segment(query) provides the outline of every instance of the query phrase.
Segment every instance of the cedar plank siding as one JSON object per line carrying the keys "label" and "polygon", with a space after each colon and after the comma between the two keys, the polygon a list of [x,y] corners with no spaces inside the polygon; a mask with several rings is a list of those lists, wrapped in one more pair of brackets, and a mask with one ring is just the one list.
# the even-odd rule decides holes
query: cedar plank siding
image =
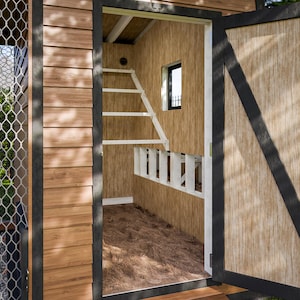
{"label": "cedar plank siding", "polygon": [[54,1],[44,0],[44,83],[44,110],[43,115],[44,137],[44,242],[44,299],[73,299],[92,299],[92,1]]}

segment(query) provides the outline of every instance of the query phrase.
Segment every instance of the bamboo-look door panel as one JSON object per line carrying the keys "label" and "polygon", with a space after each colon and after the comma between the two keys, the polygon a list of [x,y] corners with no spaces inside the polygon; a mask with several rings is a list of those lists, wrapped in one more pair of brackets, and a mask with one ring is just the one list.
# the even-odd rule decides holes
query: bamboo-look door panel
{"label": "bamboo-look door panel", "polygon": [[[293,188],[299,200],[300,193],[300,149],[298,145],[300,138],[299,126],[300,104],[300,65],[299,61],[300,51],[300,43],[298,38],[300,27],[300,19],[289,20],[227,30],[227,35],[239,63],[245,75],[261,114],[253,116],[252,125],[249,121],[250,115],[237,92],[237,87],[233,83],[232,76],[225,72],[225,109],[224,154],[224,205],[225,247],[224,268],[228,271],[262,279],[294,287],[300,287],[300,241],[297,230],[285,203],[284,191],[280,190],[280,185],[289,187],[289,194]],[[277,149],[279,154],[276,166],[272,168],[274,162],[267,160],[271,146],[263,153],[264,144],[268,144]],[[286,176],[281,172],[281,181],[276,179],[276,172],[283,167],[286,171]],[[261,124],[255,135],[255,123],[260,119]],[[263,128],[262,122],[265,126],[265,132]],[[277,158],[274,153],[273,159]]]}

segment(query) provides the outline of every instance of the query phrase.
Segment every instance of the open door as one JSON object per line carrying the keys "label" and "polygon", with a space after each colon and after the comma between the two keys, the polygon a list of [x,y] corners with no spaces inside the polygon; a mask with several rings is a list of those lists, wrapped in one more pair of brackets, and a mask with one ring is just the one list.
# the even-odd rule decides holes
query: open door
{"label": "open door", "polygon": [[213,279],[246,288],[250,290],[287,299],[300,299],[300,181],[300,130],[300,42],[299,38],[300,26],[300,2],[291,5],[220,18],[214,22],[213,79],[213,241]]}

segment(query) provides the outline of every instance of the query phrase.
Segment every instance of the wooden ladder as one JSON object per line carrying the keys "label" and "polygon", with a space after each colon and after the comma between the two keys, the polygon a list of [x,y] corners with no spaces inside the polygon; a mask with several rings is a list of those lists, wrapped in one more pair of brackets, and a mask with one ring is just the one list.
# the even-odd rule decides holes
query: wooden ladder
{"label": "wooden ladder", "polygon": [[103,68],[103,73],[117,73],[130,74],[133,82],[135,86],[135,89],[106,88],[102,88],[102,92],[107,93],[122,93],[139,94],[146,109],[146,112],[103,112],[101,116],[108,117],[150,117],[152,121],[154,127],[160,139],[131,140],[103,140],[103,145],[111,145],[134,144],[163,144],[165,149],[165,150],[169,150],[169,142],[164,132],[148,99],[145,92],[142,87],[133,69],[128,70],[124,69],[117,69]]}

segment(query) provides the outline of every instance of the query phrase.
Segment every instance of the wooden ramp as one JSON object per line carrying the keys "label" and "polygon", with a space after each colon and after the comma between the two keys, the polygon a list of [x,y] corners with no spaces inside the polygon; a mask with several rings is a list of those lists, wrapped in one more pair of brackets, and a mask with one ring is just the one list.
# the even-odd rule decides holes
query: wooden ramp
{"label": "wooden ramp", "polygon": [[202,299],[213,300],[217,300],[230,299],[225,295],[233,294],[245,291],[244,289],[239,288],[223,284],[223,285],[218,286],[206,287],[192,290],[186,291],[170,294],[148,298],[146,299],[151,300],[193,300]]}

